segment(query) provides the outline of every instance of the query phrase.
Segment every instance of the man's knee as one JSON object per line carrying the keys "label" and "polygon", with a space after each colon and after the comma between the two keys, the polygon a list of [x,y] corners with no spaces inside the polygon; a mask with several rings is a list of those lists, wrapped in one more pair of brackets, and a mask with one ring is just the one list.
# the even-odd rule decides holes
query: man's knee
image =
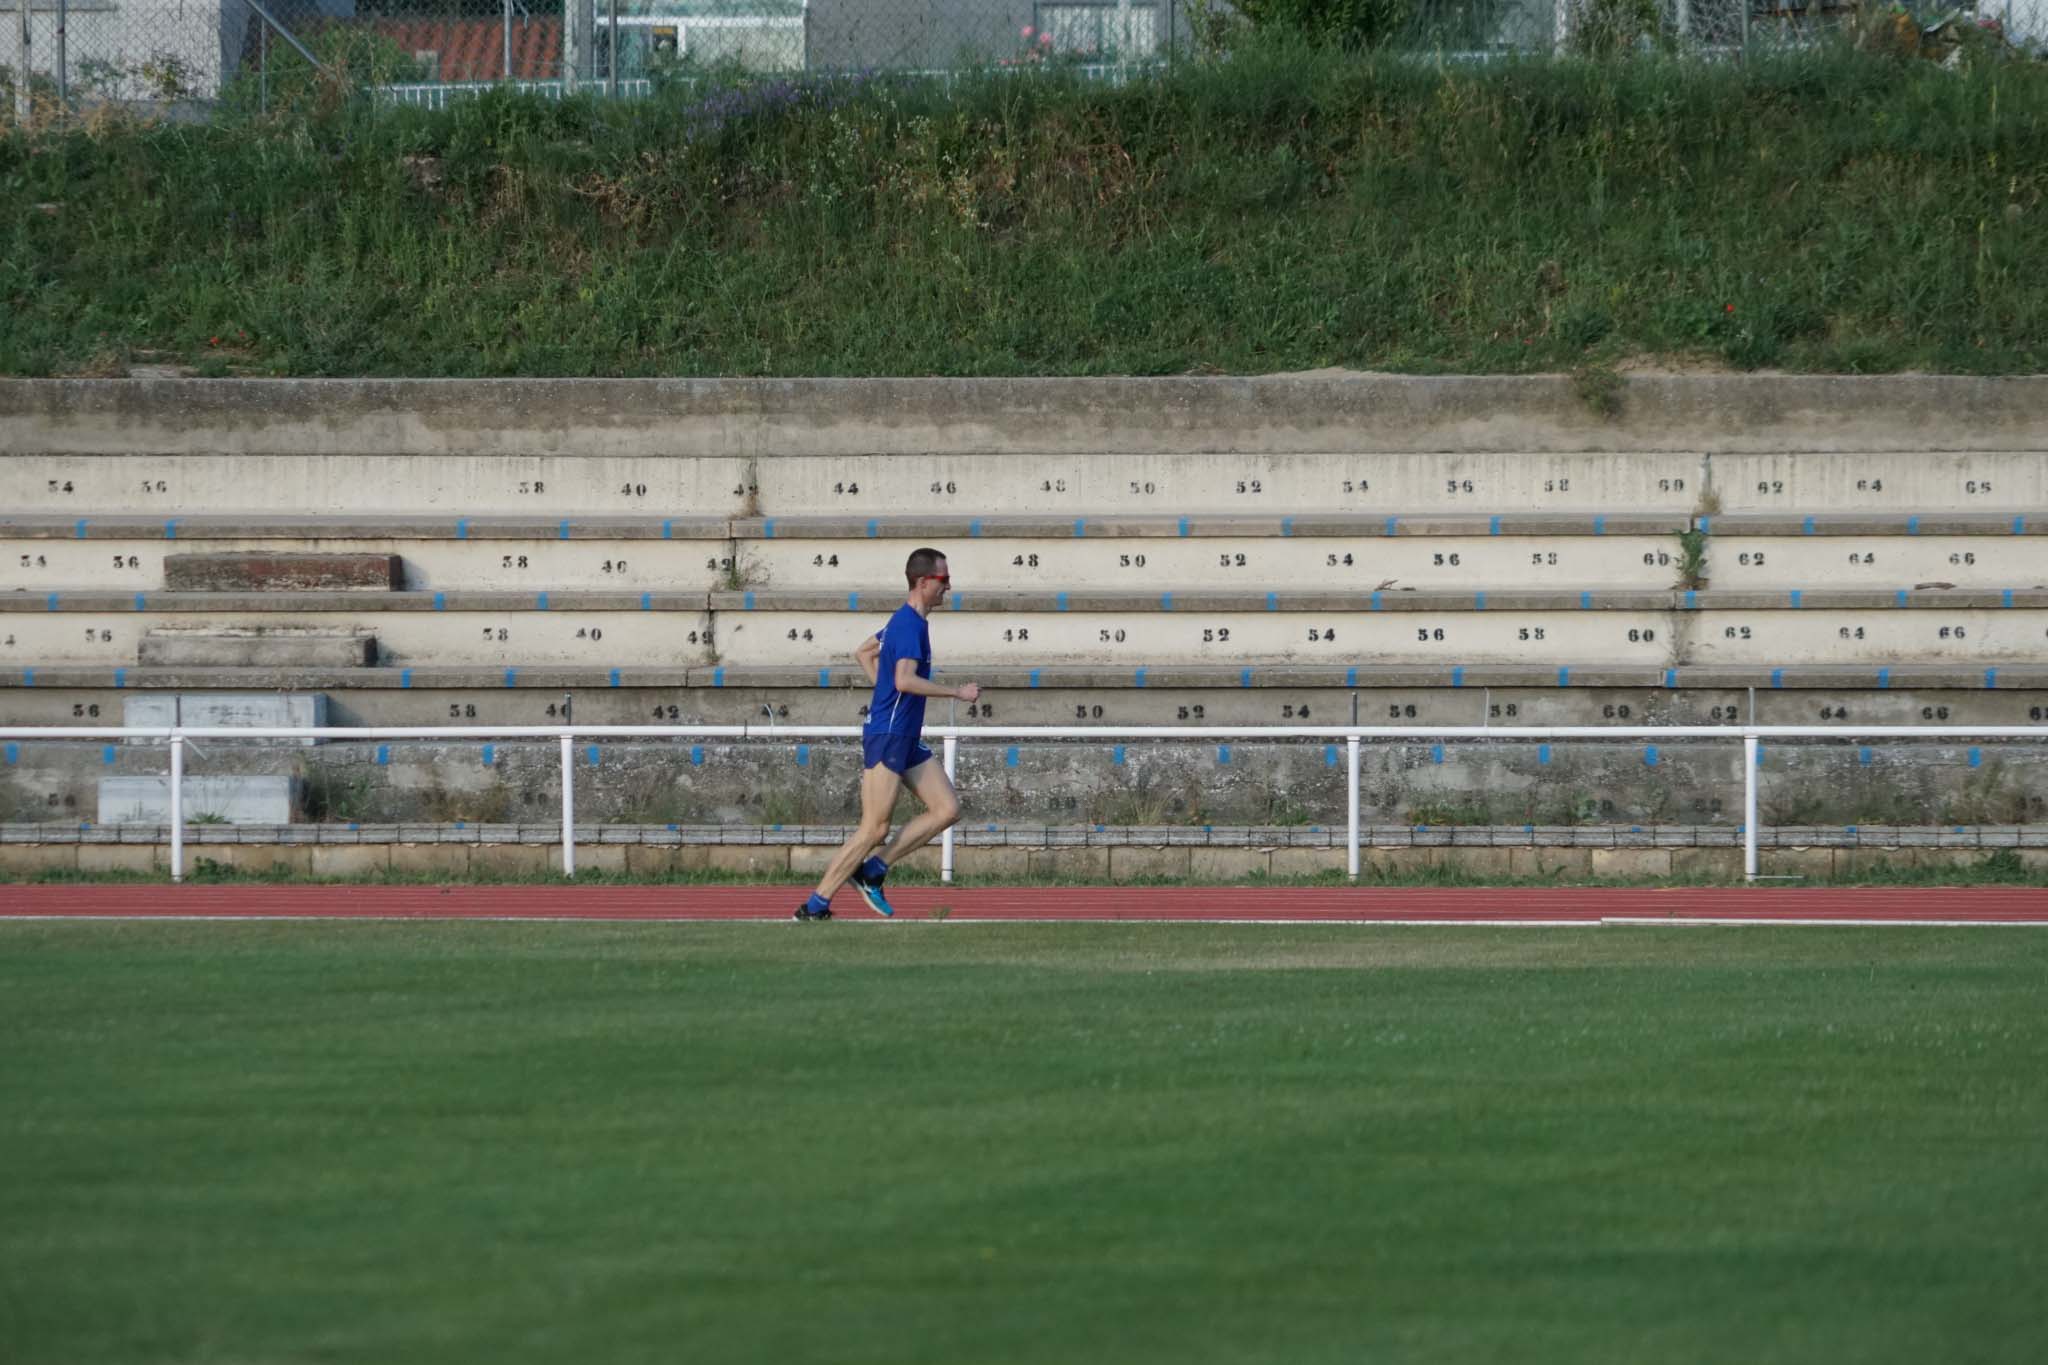
{"label": "man's knee", "polygon": [[958,822],[962,813],[961,807],[957,799],[949,798],[932,807],[932,814],[942,829],[950,827]]}

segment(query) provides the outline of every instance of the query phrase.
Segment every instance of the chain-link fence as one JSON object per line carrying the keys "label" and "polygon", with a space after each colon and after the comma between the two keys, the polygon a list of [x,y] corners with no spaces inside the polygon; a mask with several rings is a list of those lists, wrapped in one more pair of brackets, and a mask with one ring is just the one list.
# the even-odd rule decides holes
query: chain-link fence
{"label": "chain-link fence", "polygon": [[[263,106],[324,71],[394,102],[439,105],[501,82],[553,93],[641,94],[712,71],[954,70],[969,66],[1027,67],[1054,63],[1114,77],[1186,55],[1240,16],[1225,0],[0,0],[9,13],[0,47],[1,119],[32,117],[38,106],[75,109],[108,100],[201,112],[223,100]],[[1638,50],[1748,51],[1760,43],[1800,42],[1829,27],[1861,25],[1899,46],[1936,55],[1967,40],[2048,53],[2048,0],[1977,0],[1940,11],[1860,0],[1413,0],[1394,0],[1393,42],[1420,51],[1474,56],[1521,51],[1598,56]]]}

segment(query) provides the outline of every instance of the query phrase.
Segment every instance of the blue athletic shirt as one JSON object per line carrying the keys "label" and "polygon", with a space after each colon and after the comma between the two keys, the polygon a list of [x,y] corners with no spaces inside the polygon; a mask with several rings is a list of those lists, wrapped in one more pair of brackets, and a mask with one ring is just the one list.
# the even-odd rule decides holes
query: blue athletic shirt
{"label": "blue athletic shirt", "polygon": [[882,647],[877,663],[877,677],[863,733],[872,735],[921,733],[927,698],[900,693],[894,685],[898,659],[915,659],[917,677],[928,680],[931,675],[931,652],[928,622],[908,603],[899,608],[876,636]]}

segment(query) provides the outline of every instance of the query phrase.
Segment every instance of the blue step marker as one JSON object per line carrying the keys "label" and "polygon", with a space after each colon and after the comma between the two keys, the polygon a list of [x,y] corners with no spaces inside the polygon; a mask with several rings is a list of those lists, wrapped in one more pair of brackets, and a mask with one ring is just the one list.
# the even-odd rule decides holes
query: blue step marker
{"label": "blue step marker", "polygon": [[1019,746],[1012,745],[1007,747],[1005,751],[1005,766],[1013,768],[1019,766]]}

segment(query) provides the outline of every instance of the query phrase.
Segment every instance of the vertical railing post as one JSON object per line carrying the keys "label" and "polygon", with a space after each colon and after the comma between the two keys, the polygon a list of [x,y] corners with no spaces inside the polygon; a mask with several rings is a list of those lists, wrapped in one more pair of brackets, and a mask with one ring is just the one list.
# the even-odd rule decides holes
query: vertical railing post
{"label": "vertical railing post", "polygon": [[513,11],[512,0],[503,0],[501,20],[502,46],[502,58],[501,81],[509,83],[513,78],[513,50],[512,29]]}
{"label": "vertical railing post", "polygon": [[618,92],[618,73],[619,59],[618,44],[619,30],[618,26],[619,8],[618,0],[610,0],[609,16],[610,28],[607,47],[608,55],[606,81],[606,91],[608,98],[616,99]]}
{"label": "vertical railing post", "polygon": [[1758,738],[1753,732],[1744,734],[1744,826],[1744,871],[1746,881],[1758,878],[1758,783],[1757,776],[1758,754]]}
{"label": "vertical railing post", "polygon": [[185,738],[175,732],[170,738],[169,817],[170,823],[170,870],[173,883],[181,882],[183,877],[184,834],[184,817],[182,797]]}
{"label": "vertical railing post", "polygon": [[[953,882],[955,842],[953,826],[948,826],[941,836],[941,872],[942,882],[949,883]],[[953,780],[956,768],[957,737],[951,733],[944,737],[942,749],[942,765],[949,782]]]}
{"label": "vertical railing post", "polygon": [[573,760],[573,736],[565,731],[560,738],[562,814],[562,870],[565,877],[572,878],[576,875],[574,823]]}
{"label": "vertical railing post", "polygon": [[1347,736],[1347,784],[1348,806],[1347,857],[1348,875],[1354,881],[1360,876],[1360,799],[1361,741],[1358,735]]}

